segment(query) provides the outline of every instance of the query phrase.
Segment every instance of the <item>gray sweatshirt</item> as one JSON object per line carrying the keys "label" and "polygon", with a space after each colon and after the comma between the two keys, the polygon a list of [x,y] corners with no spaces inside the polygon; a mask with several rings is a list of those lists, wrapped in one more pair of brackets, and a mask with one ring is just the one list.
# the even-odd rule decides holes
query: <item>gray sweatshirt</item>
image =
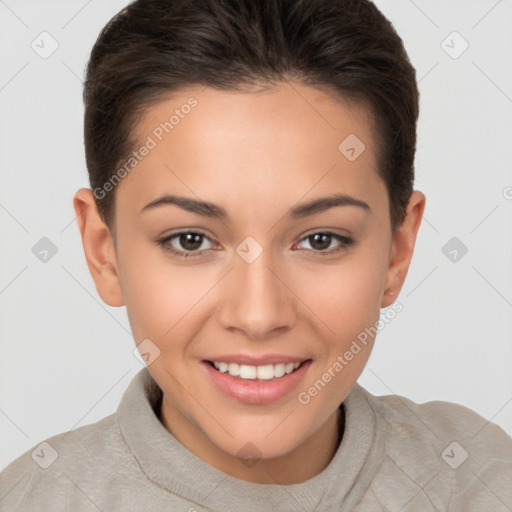
{"label": "gray sweatshirt", "polygon": [[345,426],[343,437],[335,456],[323,471],[305,482],[290,485],[256,484],[236,479],[211,466],[184,447],[159,421],[157,413],[161,398],[161,391],[145,367],[134,378],[127,389],[116,412],[100,421],[47,439],[12,462],[0,475],[0,511],[5,512],[65,511],[76,512],[151,512],[200,512],[208,510],[222,512],[335,512],[425,512],[429,511],[492,512],[512,512],[512,439],[500,428],[463,406],[437,401],[419,405],[396,395],[375,397],[356,384],[344,402]]}

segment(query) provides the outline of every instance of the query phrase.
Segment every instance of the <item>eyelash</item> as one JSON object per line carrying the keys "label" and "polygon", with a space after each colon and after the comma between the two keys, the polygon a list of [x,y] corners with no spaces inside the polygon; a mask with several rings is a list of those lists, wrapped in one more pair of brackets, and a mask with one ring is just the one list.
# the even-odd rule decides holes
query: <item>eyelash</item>
{"label": "eyelash", "polygon": [[[157,240],[158,245],[175,256],[182,259],[191,258],[202,256],[206,250],[198,251],[178,251],[169,245],[170,241],[181,236],[181,235],[192,234],[199,235],[209,240],[209,237],[205,234],[198,231],[181,231]],[[320,234],[329,236],[341,243],[336,249],[326,250],[311,250],[317,256],[322,257],[339,253],[347,249],[354,244],[354,240],[348,237],[327,231],[319,231],[309,234],[302,238],[300,242],[302,242],[316,235]]]}

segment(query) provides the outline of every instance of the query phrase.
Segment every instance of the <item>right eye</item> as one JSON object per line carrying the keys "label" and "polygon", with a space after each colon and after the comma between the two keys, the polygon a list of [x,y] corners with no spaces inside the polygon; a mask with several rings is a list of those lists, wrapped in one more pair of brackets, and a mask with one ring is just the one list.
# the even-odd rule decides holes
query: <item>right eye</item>
{"label": "right eye", "polygon": [[[166,236],[158,240],[157,242],[163,249],[180,258],[198,257],[204,254],[207,248],[201,249],[205,240],[211,240],[203,233],[192,231],[182,231]],[[176,247],[176,245],[180,245],[182,249]]]}

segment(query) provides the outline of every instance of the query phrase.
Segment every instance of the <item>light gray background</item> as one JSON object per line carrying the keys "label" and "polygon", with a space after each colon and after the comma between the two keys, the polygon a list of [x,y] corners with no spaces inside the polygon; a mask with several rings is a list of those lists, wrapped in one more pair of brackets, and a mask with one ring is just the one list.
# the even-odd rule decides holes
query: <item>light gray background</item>
{"label": "light gray background", "polygon": [[[465,404],[512,434],[512,35],[512,0],[477,0],[378,0],[377,4],[392,21],[404,40],[418,74],[421,96],[416,188],[427,194],[427,206],[413,262],[399,301],[405,309],[383,329],[360,383],[375,394],[398,393],[416,401],[445,400]],[[0,218],[1,240],[0,265],[0,433],[0,468],[45,438],[98,420],[114,412],[127,385],[142,365],[133,355],[134,344],[124,308],[109,308],[99,298],[87,269],[72,206],[72,196],[79,187],[88,186],[83,149],[82,79],[85,63],[101,27],[127,2],[123,0],[56,1],[0,0]],[[32,247],[43,237],[48,237],[59,251],[44,264],[33,254]],[[441,250],[455,236],[469,249],[453,263]],[[40,33],[47,30],[60,46],[45,60],[32,49],[31,42],[48,52],[52,41]],[[465,43],[454,31],[470,44],[466,52],[455,58]]]}

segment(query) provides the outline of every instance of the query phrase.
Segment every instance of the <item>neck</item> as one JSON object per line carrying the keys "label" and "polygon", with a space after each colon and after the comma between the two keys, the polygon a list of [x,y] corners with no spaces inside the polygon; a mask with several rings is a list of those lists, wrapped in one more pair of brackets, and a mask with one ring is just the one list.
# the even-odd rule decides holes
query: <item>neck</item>
{"label": "neck", "polygon": [[247,462],[227,453],[219,448],[206,437],[203,432],[183,417],[177,409],[169,406],[164,397],[160,413],[162,423],[183,446],[210,465],[223,472],[235,478],[255,483],[288,485],[303,482],[315,476],[325,469],[331,461],[340,445],[344,429],[344,418],[343,407],[336,409],[320,428],[300,445],[290,452],[278,457],[257,460],[253,465],[248,466]]}

